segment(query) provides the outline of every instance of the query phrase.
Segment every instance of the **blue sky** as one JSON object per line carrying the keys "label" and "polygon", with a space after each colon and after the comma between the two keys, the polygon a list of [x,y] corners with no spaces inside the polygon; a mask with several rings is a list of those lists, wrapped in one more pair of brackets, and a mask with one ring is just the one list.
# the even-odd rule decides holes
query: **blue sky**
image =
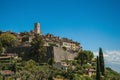
{"label": "blue sky", "polygon": [[15,32],[19,32],[28,31],[32,30],[34,25],[33,26],[34,22],[40,22],[41,26],[41,30],[43,34],[50,33],[54,34],[54,35],[62,37],[66,37],[74,40],[80,42],[83,48],[84,49],[88,49],[94,51],[98,51],[98,47],[102,47],[104,51],[108,50],[112,51],[113,50],[119,51],[120,49],[120,4],[120,0],[0,0],[0,30],[7,31],[5,30],[10,30]]}
{"label": "blue sky", "polygon": [[89,49],[94,51],[98,50],[99,47],[101,47],[105,50],[119,50],[120,48],[119,42],[120,40],[120,4],[119,6],[120,1],[118,0],[0,0],[0,30],[5,30],[3,31],[9,30],[17,32],[25,31],[29,31],[33,29],[33,23],[36,22],[40,22],[41,24],[41,30],[43,34],[50,33],[62,37],[67,37],[79,42],[80,42],[84,49]]}

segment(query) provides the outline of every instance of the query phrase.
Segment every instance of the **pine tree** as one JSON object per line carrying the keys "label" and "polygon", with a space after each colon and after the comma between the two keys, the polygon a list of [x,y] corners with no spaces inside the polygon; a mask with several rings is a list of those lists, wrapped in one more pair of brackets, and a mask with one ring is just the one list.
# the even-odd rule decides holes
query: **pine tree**
{"label": "pine tree", "polygon": [[101,80],[100,77],[100,66],[99,61],[99,57],[97,55],[97,60],[96,73],[96,80]]}
{"label": "pine tree", "polygon": [[104,60],[102,48],[99,49],[99,54],[100,66],[100,71],[103,76],[105,75],[105,71],[104,64]]}

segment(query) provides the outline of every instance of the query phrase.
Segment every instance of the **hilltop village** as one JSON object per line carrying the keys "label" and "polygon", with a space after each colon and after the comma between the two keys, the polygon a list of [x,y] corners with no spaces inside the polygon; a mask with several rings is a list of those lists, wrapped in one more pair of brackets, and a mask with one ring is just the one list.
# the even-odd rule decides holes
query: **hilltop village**
{"label": "hilltop village", "polygon": [[[79,42],[77,42],[67,38],[62,38],[58,36],[55,36],[49,33],[45,35],[42,34],[40,28],[40,23],[34,23],[34,30],[32,30],[29,32],[23,32],[17,33],[9,31],[0,31],[0,80],[96,80],[120,80],[119,74],[113,71],[112,69],[104,67],[104,58],[102,50],[102,48],[99,49],[99,55],[96,59],[94,56],[93,52],[89,50],[83,50]],[[98,64],[101,63],[103,64]]]}
{"label": "hilltop village", "polygon": [[[67,55],[67,59],[69,60],[73,60],[74,58],[77,54],[77,52],[81,50],[81,48],[80,43],[79,43],[67,38],[61,38],[57,36],[55,36],[51,34],[42,35],[41,31],[40,30],[40,23],[34,23],[34,30],[32,30],[29,32],[25,32],[15,33],[10,31],[2,32],[1,30],[0,34],[4,33],[8,33],[13,34],[16,38],[16,44],[17,42],[16,46],[11,48],[12,47],[8,47],[6,51],[8,53],[17,53],[18,55],[18,52],[20,56],[21,53],[27,54],[29,51],[29,47],[31,46],[30,42],[31,43],[35,36],[33,35],[37,34],[42,36],[44,41],[44,46],[49,48],[51,46],[53,47],[53,51],[52,51],[51,50],[46,52],[51,52],[49,51],[53,52],[54,53],[47,53],[49,54],[47,55],[52,54],[54,55],[54,59],[58,62],[61,62],[61,60],[65,60],[66,59],[66,55]],[[65,50],[65,51],[63,50],[64,48]],[[59,57],[59,58],[56,57],[60,56]]]}
{"label": "hilltop village", "polygon": [[19,44],[17,45],[22,46],[29,46],[29,44],[32,40],[34,38],[34,34],[39,34],[44,38],[45,44],[44,46],[48,46],[52,45],[52,44],[57,46],[60,47],[66,47],[67,51],[76,51],[80,50],[80,43],[73,41],[67,38],[61,38],[57,36],[55,36],[51,34],[42,35],[41,31],[40,30],[40,23],[35,23],[34,26],[34,30],[33,30],[29,32],[25,32],[21,33],[23,32],[15,34],[16,38],[17,36],[17,41]]}
{"label": "hilltop village", "polygon": [[34,34],[40,34],[43,38],[45,42],[44,46],[51,46],[51,45],[59,47],[66,47],[67,51],[72,52],[79,51],[81,48],[80,43],[79,43],[67,38],[61,38],[57,36],[51,35],[53,34],[49,34],[49,33],[45,35],[42,35],[41,31],[40,30],[40,23],[34,23],[34,30],[32,30],[29,32],[24,32],[16,33],[9,31],[4,32],[0,31],[0,34],[5,33],[10,33],[16,36],[17,42],[17,46],[30,46],[30,44],[33,38],[34,38]]}

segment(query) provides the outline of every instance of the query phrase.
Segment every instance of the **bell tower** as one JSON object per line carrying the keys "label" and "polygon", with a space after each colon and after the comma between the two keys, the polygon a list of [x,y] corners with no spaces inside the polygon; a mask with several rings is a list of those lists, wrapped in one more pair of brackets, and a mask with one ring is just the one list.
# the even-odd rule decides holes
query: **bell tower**
{"label": "bell tower", "polygon": [[34,33],[37,34],[41,34],[40,29],[40,23],[34,23]]}

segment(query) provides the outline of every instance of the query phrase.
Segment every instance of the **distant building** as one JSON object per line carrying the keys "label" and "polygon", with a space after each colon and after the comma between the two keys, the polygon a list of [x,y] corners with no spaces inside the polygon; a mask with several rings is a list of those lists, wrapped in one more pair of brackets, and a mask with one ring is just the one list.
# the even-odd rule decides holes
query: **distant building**
{"label": "distant building", "polygon": [[14,72],[10,70],[0,70],[0,75],[8,77],[9,76],[13,76],[14,74]]}
{"label": "distant building", "polygon": [[41,34],[40,29],[40,23],[34,23],[34,33],[39,34]]}
{"label": "distant building", "polygon": [[[25,47],[26,46],[27,47],[32,45],[30,44],[35,37],[35,34],[40,34],[42,36],[45,43],[44,46],[49,46],[47,47],[52,46],[62,48],[66,48],[66,51],[69,52],[73,53],[77,52],[81,50],[81,46],[80,43],[77,42],[67,38],[61,38],[58,36],[54,36],[53,34],[49,34],[49,33],[45,35],[42,35],[41,32],[40,27],[40,23],[34,23],[34,30],[32,30],[28,32],[24,31],[26,32],[15,33],[10,31],[7,31],[7,33],[10,33],[16,36],[16,40],[17,42],[16,46],[19,47]],[[0,34],[5,33],[5,32],[0,31]]]}
{"label": "distant building", "polygon": [[84,72],[91,77],[91,76],[96,74],[96,70],[94,69],[85,69]]}
{"label": "distant building", "polygon": [[[76,52],[80,50],[81,48],[81,47],[80,43],[79,43],[67,38],[61,38],[58,36],[54,36],[53,34],[49,34],[49,33],[45,35],[42,35],[41,32],[40,27],[40,23],[34,23],[34,30],[32,30],[29,32],[24,32],[16,33],[9,31],[6,32],[12,34],[16,36],[17,46],[31,46],[30,42],[31,43],[33,39],[34,38],[35,38],[34,34],[40,34],[43,38],[45,42],[44,46],[50,46],[65,47],[66,49],[66,51],[72,52]],[[1,34],[5,32],[0,31],[0,35]]]}
{"label": "distant building", "polygon": [[66,50],[69,51],[79,51],[80,49],[80,43],[74,41],[67,38],[62,38],[62,39],[57,36],[55,36],[51,34],[47,34],[43,36],[45,42],[45,46],[50,46],[49,43],[51,44],[55,44],[59,47],[66,47]]}

